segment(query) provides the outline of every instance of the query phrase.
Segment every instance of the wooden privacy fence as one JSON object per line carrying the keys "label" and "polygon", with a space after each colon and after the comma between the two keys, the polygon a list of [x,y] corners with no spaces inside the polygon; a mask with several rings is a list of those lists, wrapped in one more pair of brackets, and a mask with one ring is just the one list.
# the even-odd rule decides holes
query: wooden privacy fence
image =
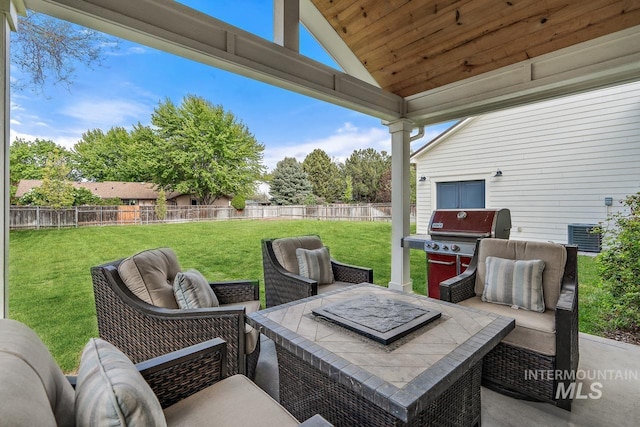
{"label": "wooden privacy fence", "polygon": [[[301,205],[279,206],[248,206],[240,212],[232,207],[212,206],[167,206],[167,213],[164,220],[158,220],[154,206],[83,206],[58,209],[35,206],[10,206],[10,229],[68,228],[69,227],[138,224],[166,223],[244,219],[308,219],[364,221],[389,221],[391,217],[391,204],[365,204],[359,205],[337,204],[307,206]],[[415,219],[415,206],[411,207],[411,221]]]}

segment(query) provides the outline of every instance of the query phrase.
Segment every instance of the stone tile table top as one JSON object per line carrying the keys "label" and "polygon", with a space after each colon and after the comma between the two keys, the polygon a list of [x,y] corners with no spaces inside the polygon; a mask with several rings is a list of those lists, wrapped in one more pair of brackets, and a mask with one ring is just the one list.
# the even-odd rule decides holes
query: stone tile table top
{"label": "stone tile table top", "polygon": [[[385,409],[406,422],[417,411],[445,391],[447,387],[475,365],[515,327],[513,319],[475,310],[414,294],[400,292],[370,284],[360,284],[341,290],[322,294],[249,314],[248,322],[273,341],[320,371]],[[440,312],[440,316],[387,346],[315,315],[311,311],[341,302],[355,299],[365,301],[372,298],[391,299],[432,312]]]}

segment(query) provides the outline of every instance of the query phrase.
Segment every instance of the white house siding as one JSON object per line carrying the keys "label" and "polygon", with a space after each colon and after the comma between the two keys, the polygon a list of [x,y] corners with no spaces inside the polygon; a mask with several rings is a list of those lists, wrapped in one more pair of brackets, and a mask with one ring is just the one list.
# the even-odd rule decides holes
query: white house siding
{"label": "white house siding", "polygon": [[[640,82],[497,112],[474,118],[447,136],[416,152],[412,159],[417,165],[417,177],[426,176],[426,181],[417,183],[417,233],[426,233],[431,212],[435,207],[436,182],[486,179],[486,208],[510,208],[512,217],[511,238],[566,243],[568,239],[567,226],[572,223],[596,223],[606,220],[608,213],[621,210],[623,197],[640,191]],[[605,197],[613,197],[613,207],[605,206]],[[493,176],[498,169],[504,174],[500,177]]]}

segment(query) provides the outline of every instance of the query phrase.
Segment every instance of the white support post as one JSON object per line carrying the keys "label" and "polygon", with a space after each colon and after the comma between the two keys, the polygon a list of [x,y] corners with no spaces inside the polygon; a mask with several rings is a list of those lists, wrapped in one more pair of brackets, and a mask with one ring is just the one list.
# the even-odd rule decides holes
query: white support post
{"label": "white support post", "polygon": [[0,284],[1,288],[0,297],[0,318],[8,318],[8,285],[9,233],[9,196],[10,192],[9,169],[10,123],[10,34],[17,26],[17,13],[25,14],[25,9],[22,0],[5,0],[0,2],[0,119],[2,123],[2,133],[0,137],[1,147],[0,152],[1,176],[1,187],[3,207],[0,213]]}
{"label": "white support post", "polygon": [[412,282],[410,276],[409,249],[401,246],[402,238],[410,234],[410,134],[414,126],[413,122],[405,119],[385,123],[389,128],[392,140],[392,147],[391,151],[392,159],[392,202],[391,263],[391,280],[388,285],[389,289],[412,292]]}
{"label": "white support post", "polygon": [[299,32],[300,10],[299,0],[273,0],[274,8],[274,43],[281,45],[298,53],[299,51]]}

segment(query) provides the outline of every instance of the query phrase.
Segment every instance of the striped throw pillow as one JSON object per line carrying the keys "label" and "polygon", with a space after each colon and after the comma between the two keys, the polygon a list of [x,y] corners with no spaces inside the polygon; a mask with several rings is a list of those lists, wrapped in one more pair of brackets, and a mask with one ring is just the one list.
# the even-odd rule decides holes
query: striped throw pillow
{"label": "striped throw pillow", "polygon": [[312,250],[301,248],[296,248],[296,256],[298,261],[299,271],[301,276],[317,281],[320,285],[334,283],[334,278],[331,263],[329,248],[325,246],[321,248]]}
{"label": "striped throw pillow", "polygon": [[512,288],[514,265],[515,261],[496,257],[488,256],[486,259],[486,270],[485,287],[482,295],[481,300],[485,302],[490,302],[507,305],[513,305]]}
{"label": "striped throw pillow", "polygon": [[166,426],[166,422],[159,400],[129,358],[113,345],[99,338],[91,338],[85,347],[82,354],[77,380],[75,408],[77,426]]}
{"label": "striped throw pillow", "polygon": [[542,283],[542,273],[546,264],[541,260],[513,260],[488,256],[486,260],[486,272],[485,287],[481,299],[485,302],[496,303],[538,312],[545,312]]}
{"label": "striped throw pillow", "polygon": [[515,262],[513,281],[513,290],[512,295],[513,301],[513,305],[524,309],[539,312],[544,312],[545,308],[542,283],[543,271],[546,263],[542,260],[519,260]]}

